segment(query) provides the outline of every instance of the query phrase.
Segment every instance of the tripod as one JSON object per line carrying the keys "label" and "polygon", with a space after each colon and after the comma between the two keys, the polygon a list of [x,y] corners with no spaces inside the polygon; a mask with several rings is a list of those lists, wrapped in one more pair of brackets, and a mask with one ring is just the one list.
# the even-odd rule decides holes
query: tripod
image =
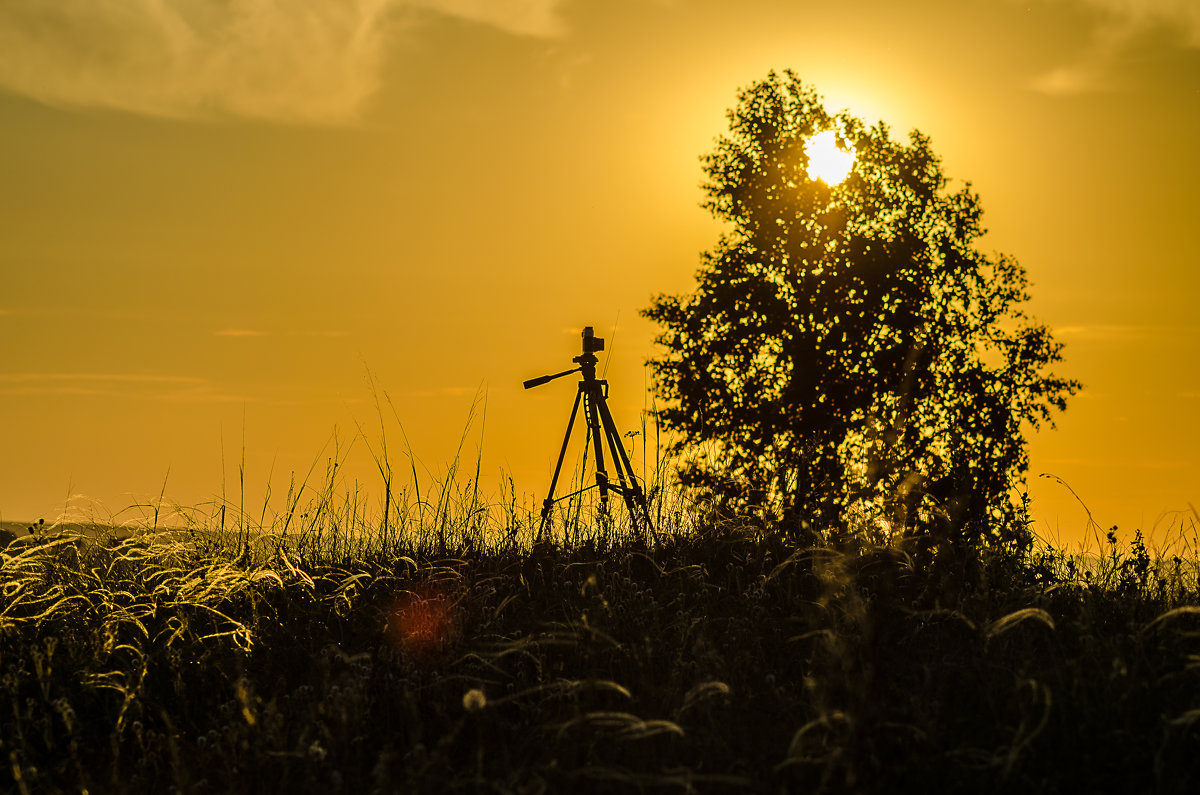
{"label": "tripod", "polygon": [[[604,349],[604,339],[595,337],[592,326],[583,330],[583,354],[572,359],[580,367],[524,381],[524,388],[529,389],[576,372],[582,374],[547,497],[543,503],[537,540],[541,540],[554,504],[595,488],[599,489],[602,512],[607,512],[609,491],[622,495],[635,530],[641,520],[649,531],[653,529],[646,498],[635,476],[617,428],[607,405],[608,382],[596,378],[596,352]],[[587,429],[585,440],[585,464],[589,444],[594,452],[596,469],[594,486],[588,486],[558,498],[554,496],[573,427],[582,404]],[[616,483],[610,480],[605,462],[605,444],[609,449],[616,472]]]}

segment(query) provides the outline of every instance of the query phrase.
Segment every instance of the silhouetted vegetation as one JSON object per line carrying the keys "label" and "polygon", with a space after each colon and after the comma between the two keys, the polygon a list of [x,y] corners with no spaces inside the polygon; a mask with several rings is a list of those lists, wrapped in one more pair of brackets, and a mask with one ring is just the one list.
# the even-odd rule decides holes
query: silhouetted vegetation
{"label": "silhouetted vegetation", "polygon": [[984,553],[977,577],[924,568],[893,548],[797,546],[769,528],[733,525],[664,530],[656,543],[586,531],[573,546],[530,543],[535,524],[531,518],[510,541],[482,545],[467,531],[392,525],[387,541],[363,527],[294,525],[289,533],[204,528],[89,539],[69,534],[9,545],[0,557],[0,789],[16,792],[371,792],[660,790],[665,791],[1191,791],[1200,745],[1199,599],[1194,560],[1156,558],[1141,543],[1088,560],[1044,548],[1024,558]]}
{"label": "silhouetted vegetation", "polygon": [[[981,203],[968,184],[952,193],[928,138],[915,130],[906,145],[892,140],[883,122],[871,127],[847,113],[829,114],[816,93],[790,73],[774,75],[743,90],[729,115],[730,131],[704,160],[708,210],[731,226],[713,250],[704,254],[694,295],[657,297],[645,314],[662,325],[665,355],[653,362],[667,408],[660,413],[667,428],[680,433],[679,449],[692,455],[681,477],[733,510],[783,518],[783,531],[868,534],[882,542],[906,536],[924,546],[1022,542],[1020,507],[1009,495],[1028,465],[1023,428],[1047,421],[1079,385],[1044,371],[1061,357],[1048,329],[1025,316],[1027,274],[1013,258],[980,252],[975,243],[983,233]],[[806,144],[814,134],[830,130],[856,154],[853,171],[837,186],[809,176]]]}

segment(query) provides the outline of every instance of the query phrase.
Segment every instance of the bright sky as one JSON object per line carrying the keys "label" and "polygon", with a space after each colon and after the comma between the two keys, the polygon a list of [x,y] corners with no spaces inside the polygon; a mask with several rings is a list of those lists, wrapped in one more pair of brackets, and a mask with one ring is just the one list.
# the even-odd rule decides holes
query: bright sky
{"label": "bright sky", "polygon": [[14,0],[0,9],[0,519],[56,518],[67,502],[106,515],[158,496],[195,506],[221,495],[260,506],[269,483],[278,503],[292,472],[323,471],[336,428],[348,487],[382,491],[362,436],[378,447],[381,423],[370,381],[392,398],[383,423],[396,468],[407,468],[397,416],[420,463],[437,475],[453,460],[478,391],[487,395],[462,447],[472,472],[479,447],[486,486],[511,473],[521,494],[543,494],[575,391],[570,378],[524,393],[521,380],[570,367],[583,324],[607,338],[612,410],[622,431],[639,428],[654,327],[636,315],[654,293],[690,291],[700,252],[713,244],[720,229],[699,206],[700,158],[722,131],[738,87],[791,67],[837,109],[930,134],[951,178],[971,181],[983,198],[989,247],[1015,255],[1032,275],[1034,313],[1067,343],[1065,373],[1087,384],[1053,430],[1033,437],[1031,482],[1039,531],[1069,541],[1082,537],[1087,517],[1065,487],[1037,475],[1048,471],[1068,482],[1103,526],[1164,530],[1200,498],[1200,321],[1196,321],[1200,154],[1200,6],[1190,0],[850,0],[838,3],[782,0],[266,0]]}

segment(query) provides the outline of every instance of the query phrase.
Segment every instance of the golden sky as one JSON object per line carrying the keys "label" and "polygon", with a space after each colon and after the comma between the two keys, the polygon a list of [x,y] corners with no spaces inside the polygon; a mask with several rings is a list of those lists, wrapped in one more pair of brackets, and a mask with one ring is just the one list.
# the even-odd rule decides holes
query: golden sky
{"label": "golden sky", "polygon": [[1087,385],[1052,430],[1033,437],[1031,483],[1039,532],[1071,542],[1082,536],[1087,516],[1065,487],[1037,475],[1047,471],[1071,484],[1101,525],[1164,530],[1200,498],[1200,275],[1200,190],[1200,6],[1189,0],[863,0],[834,3],[793,0],[120,0],[9,0],[0,11],[0,519],[54,519],[70,504],[105,515],[158,496],[195,506],[221,495],[260,507],[269,483],[278,501],[291,473],[323,468],[336,438],[349,488],[380,489],[367,444],[378,446],[381,420],[371,384],[392,398],[383,422],[396,468],[408,468],[398,418],[423,472],[442,473],[457,449],[477,394],[487,395],[462,446],[473,470],[478,448],[488,489],[510,472],[520,493],[543,494],[575,391],[570,378],[524,393],[521,380],[570,367],[584,324],[607,338],[612,409],[622,431],[639,428],[654,328],[636,314],[655,292],[683,292],[721,229],[701,208],[699,156],[709,151],[739,87],[791,67],[836,109],[930,134],[951,178],[971,181],[984,200],[987,246],[1017,256],[1033,279],[1032,311],[1067,343],[1064,372]]}

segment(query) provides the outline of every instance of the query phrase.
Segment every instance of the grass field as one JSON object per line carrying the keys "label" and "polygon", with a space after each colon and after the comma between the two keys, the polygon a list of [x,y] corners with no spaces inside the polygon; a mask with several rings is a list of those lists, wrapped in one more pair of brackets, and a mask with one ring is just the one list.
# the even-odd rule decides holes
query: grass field
{"label": "grass field", "polygon": [[996,553],[918,565],[896,550],[851,545],[800,547],[755,527],[666,511],[656,538],[579,524],[570,538],[534,545],[530,516],[514,510],[489,513],[495,532],[481,535],[481,515],[469,504],[426,499],[403,518],[369,524],[359,508],[319,506],[263,527],[217,515],[182,529],[103,533],[46,528],[3,549],[0,573],[0,790],[18,792],[379,792],[754,791],[1193,792],[1200,768],[1200,598],[1195,562],[1111,542],[1089,566],[1045,546],[1021,558]]}

